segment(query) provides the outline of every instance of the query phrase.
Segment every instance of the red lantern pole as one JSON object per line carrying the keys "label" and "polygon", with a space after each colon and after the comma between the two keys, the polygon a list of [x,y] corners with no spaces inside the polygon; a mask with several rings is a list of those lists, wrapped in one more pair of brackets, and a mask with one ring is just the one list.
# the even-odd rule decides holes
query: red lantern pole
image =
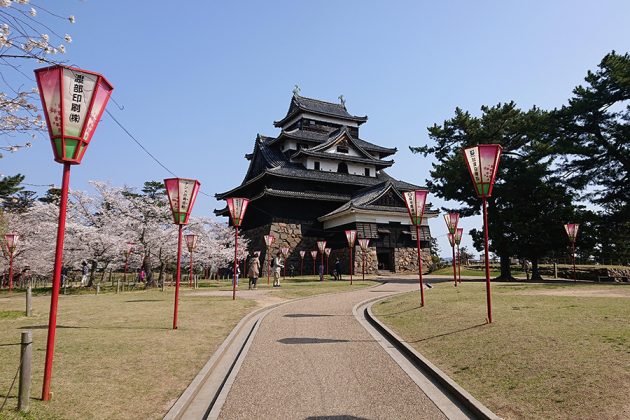
{"label": "red lantern pole", "polygon": [[58,226],[52,287],[51,303],[50,308],[47,340],[47,344],[42,392],[42,400],[46,401],[50,400],[50,384],[52,376],[52,372],[54,353],[56,326],[58,299],[59,295],[65,231],[70,171],[70,163],[64,163]]}
{"label": "red lantern pole", "polygon": [[353,283],[353,276],[352,278],[353,273],[353,269],[352,254],[352,247],[349,247],[349,267],[350,281],[350,285],[354,284]]}
{"label": "red lantern pole", "polygon": [[303,276],[303,268],[304,256],[301,256],[301,261],[300,272],[300,276]]}
{"label": "red lantern pole", "polygon": [[362,253],[362,279],[364,282],[365,278],[365,250],[363,250]]}
{"label": "red lantern pole", "polygon": [[461,256],[459,248],[459,245],[457,245],[457,255],[458,273],[458,281],[461,285]]}
{"label": "red lantern pole", "polygon": [[457,279],[456,262],[455,245],[453,242],[452,247],[452,261],[454,280],[454,285],[456,288],[457,284]]}
{"label": "red lantern pole", "polygon": [[575,241],[576,240],[572,241],[572,254],[573,272],[574,282],[576,282],[577,281],[576,274],[575,254]]}
{"label": "red lantern pole", "polygon": [[191,287],[192,289],[193,284],[192,280],[193,274],[193,250],[189,250],[190,255],[190,259],[189,278],[189,287]]}
{"label": "red lantern pole", "polygon": [[267,272],[268,276],[267,275],[268,282],[268,286],[270,283],[270,268],[271,262],[270,247],[267,247],[267,256],[268,268]]}
{"label": "red lantern pole", "polygon": [[238,261],[237,257],[238,241],[238,226],[235,226],[235,252],[234,259],[233,280],[233,300],[235,300],[236,290],[237,268]]}
{"label": "red lantern pole", "polygon": [[491,292],[490,276],[489,257],[488,232],[487,203],[487,198],[483,196],[483,206],[484,228],[485,261],[486,283],[487,305],[488,322],[492,324],[492,315]]}
{"label": "red lantern pole", "polygon": [[311,256],[313,257],[313,275],[316,275],[316,254]]}
{"label": "red lantern pole", "polygon": [[178,309],[179,288],[180,284],[181,272],[181,258],[182,236],[182,231],[183,225],[179,224],[178,235],[177,258],[176,280],[175,299],[174,305],[173,328],[174,330],[177,329]]}
{"label": "red lantern pole", "polygon": [[417,250],[418,257],[419,277],[419,282],[421,294],[421,307],[424,307],[424,289],[423,285],[422,266],[422,261],[420,241],[420,225],[416,223]]}
{"label": "red lantern pole", "polygon": [[9,293],[13,292],[12,291],[13,285],[13,252],[10,248],[9,251]]}

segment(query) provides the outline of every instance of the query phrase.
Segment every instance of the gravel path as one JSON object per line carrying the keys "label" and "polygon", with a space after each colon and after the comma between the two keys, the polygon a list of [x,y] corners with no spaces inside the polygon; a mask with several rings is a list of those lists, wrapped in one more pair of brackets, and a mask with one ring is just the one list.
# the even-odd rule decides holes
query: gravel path
{"label": "gravel path", "polygon": [[417,289],[417,283],[405,282],[387,284],[354,292],[320,296],[285,304],[268,314],[263,320],[240,370],[223,406],[219,418],[224,419],[441,419],[447,418],[358,322],[353,315],[352,309],[359,302],[398,291]]}

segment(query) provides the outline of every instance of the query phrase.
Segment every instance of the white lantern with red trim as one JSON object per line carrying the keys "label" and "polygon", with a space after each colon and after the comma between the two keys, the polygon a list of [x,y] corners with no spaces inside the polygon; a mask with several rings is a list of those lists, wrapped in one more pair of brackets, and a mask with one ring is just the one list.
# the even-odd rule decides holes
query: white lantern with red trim
{"label": "white lantern with red trim", "polygon": [[228,206],[232,223],[236,227],[240,227],[243,221],[245,213],[249,203],[249,200],[246,198],[236,197],[232,197],[226,199]]}
{"label": "white lantern with red trim", "polygon": [[345,230],[346,240],[347,238],[348,245],[350,248],[354,246],[355,242],[356,242],[357,232],[356,230]]}
{"label": "white lantern with red trim", "polygon": [[188,234],[184,236],[186,237],[185,238],[188,250],[192,253],[195,249],[198,241],[198,235],[194,234]]}
{"label": "white lantern with red trim", "polygon": [[194,179],[178,178],[164,179],[165,185],[170,204],[174,222],[174,224],[180,225],[184,225],[188,224],[189,218],[200,187],[200,182]]}
{"label": "white lantern with red trim", "polygon": [[370,240],[366,238],[361,238],[363,239],[359,239],[358,242],[360,247],[363,252],[366,252],[369,246],[369,242]]}
{"label": "white lantern with red trim", "polygon": [[413,225],[418,226],[422,224],[422,221],[424,209],[428,192],[427,190],[413,190],[415,191],[404,192],[403,195],[405,202],[411,221]]}
{"label": "white lantern with red trim", "polygon": [[464,149],[465,158],[475,189],[477,196],[481,198],[487,197],[491,197],[502,151],[502,147],[498,144],[482,144],[476,146]]}
{"label": "white lantern with red trim", "polygon": [[449,213],[444,215],[444,219],[449,233],[454,234],[456,233],[457,228],[460,216],[459,213],[452,212],[454,213]]}
{"label": "white lantern with red trim", "polygon": [[80,164],[111,95],[113,87],[103,75],[81,69],[57,65],[51,67],[36,69],[35,73],[55,159],[58,163]]}

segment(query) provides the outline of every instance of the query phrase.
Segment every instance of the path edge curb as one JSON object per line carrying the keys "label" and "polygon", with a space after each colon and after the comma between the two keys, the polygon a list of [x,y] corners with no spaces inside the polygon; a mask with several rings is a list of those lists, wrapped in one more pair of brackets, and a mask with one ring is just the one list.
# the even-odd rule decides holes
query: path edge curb
{"label": "path edge curb", "polygon": [[501,418],[484,405],[442,371],[425,357],[407,343],[389,328],[376,318],[372,311],[372,306],[379,301],[388,297],[374,299],[370,302],[368,301],[364,315],[368,322],[375,328],[414,365],[426,372],[437,382],[449,392],[464,406],[473,414],[481,419],[488,420],[501,420]]}

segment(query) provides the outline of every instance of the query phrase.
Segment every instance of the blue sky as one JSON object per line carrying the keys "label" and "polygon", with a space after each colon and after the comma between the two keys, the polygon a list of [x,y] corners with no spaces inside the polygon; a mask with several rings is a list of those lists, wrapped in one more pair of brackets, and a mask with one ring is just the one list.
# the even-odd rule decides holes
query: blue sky
{"label": "blue sky", "polygon": [[[514,100],[522,107],[552,108],[564,104],[574,88],[608,51],[628,52],[630,3],[626,1],[540,1],[528,2],[490,1],[409,2],[343,1],[298,2],[294,1],[168,2],[94,0],[54,2],[59,15],[75,14],[77,24],[53,23],[60,33],[70,33],[74,39],[65,56],[70,64],[103,73],[115,87],[114,98],[124,109],[111,102],[107,109],[177,176],[200,179],[203,191],[211,196],[239,184],[249,163],[242,157],[252,149],[256,134],[276,135],[272,122],[285,116],[294,84],[300,85],[302,95],[333,101],[343,93],[350,113],[370,116],[362,130],[362,138],[379,144],[400,149],[389,172],[394,177],[423,185],[432,161],[410,153],[407,146],[425,144],[428,140],[426,127],[452,117],[456,105],[477,114],[481,105]],[[72,168],[71,188],[87,189],[89,179],[107,180],[113,184],[140,187],[145,180],[159,180],[171,176],[136,146],[108,115],[103,117],[81,166]],[[24,173],[31,184],[60,184],[61,165],[54,163],[47,138],[41,136],[30,149],[0,159],[0,174]],[[450,255],[442,218],[430,221],[433,235],[438,237],[443,255]],[[200,196],[194,209],[197,215],[210,215],[219,205],[212,197]],[[481,225],[480,217],[462,220],[465,231]],[[32,69],[27,62],[23,68],[29,75]],[[466,235],[464,245],[472,245]],[[445,205],[433,198],[434,205]],[[46,188],[31,188],[42,193]]]}

